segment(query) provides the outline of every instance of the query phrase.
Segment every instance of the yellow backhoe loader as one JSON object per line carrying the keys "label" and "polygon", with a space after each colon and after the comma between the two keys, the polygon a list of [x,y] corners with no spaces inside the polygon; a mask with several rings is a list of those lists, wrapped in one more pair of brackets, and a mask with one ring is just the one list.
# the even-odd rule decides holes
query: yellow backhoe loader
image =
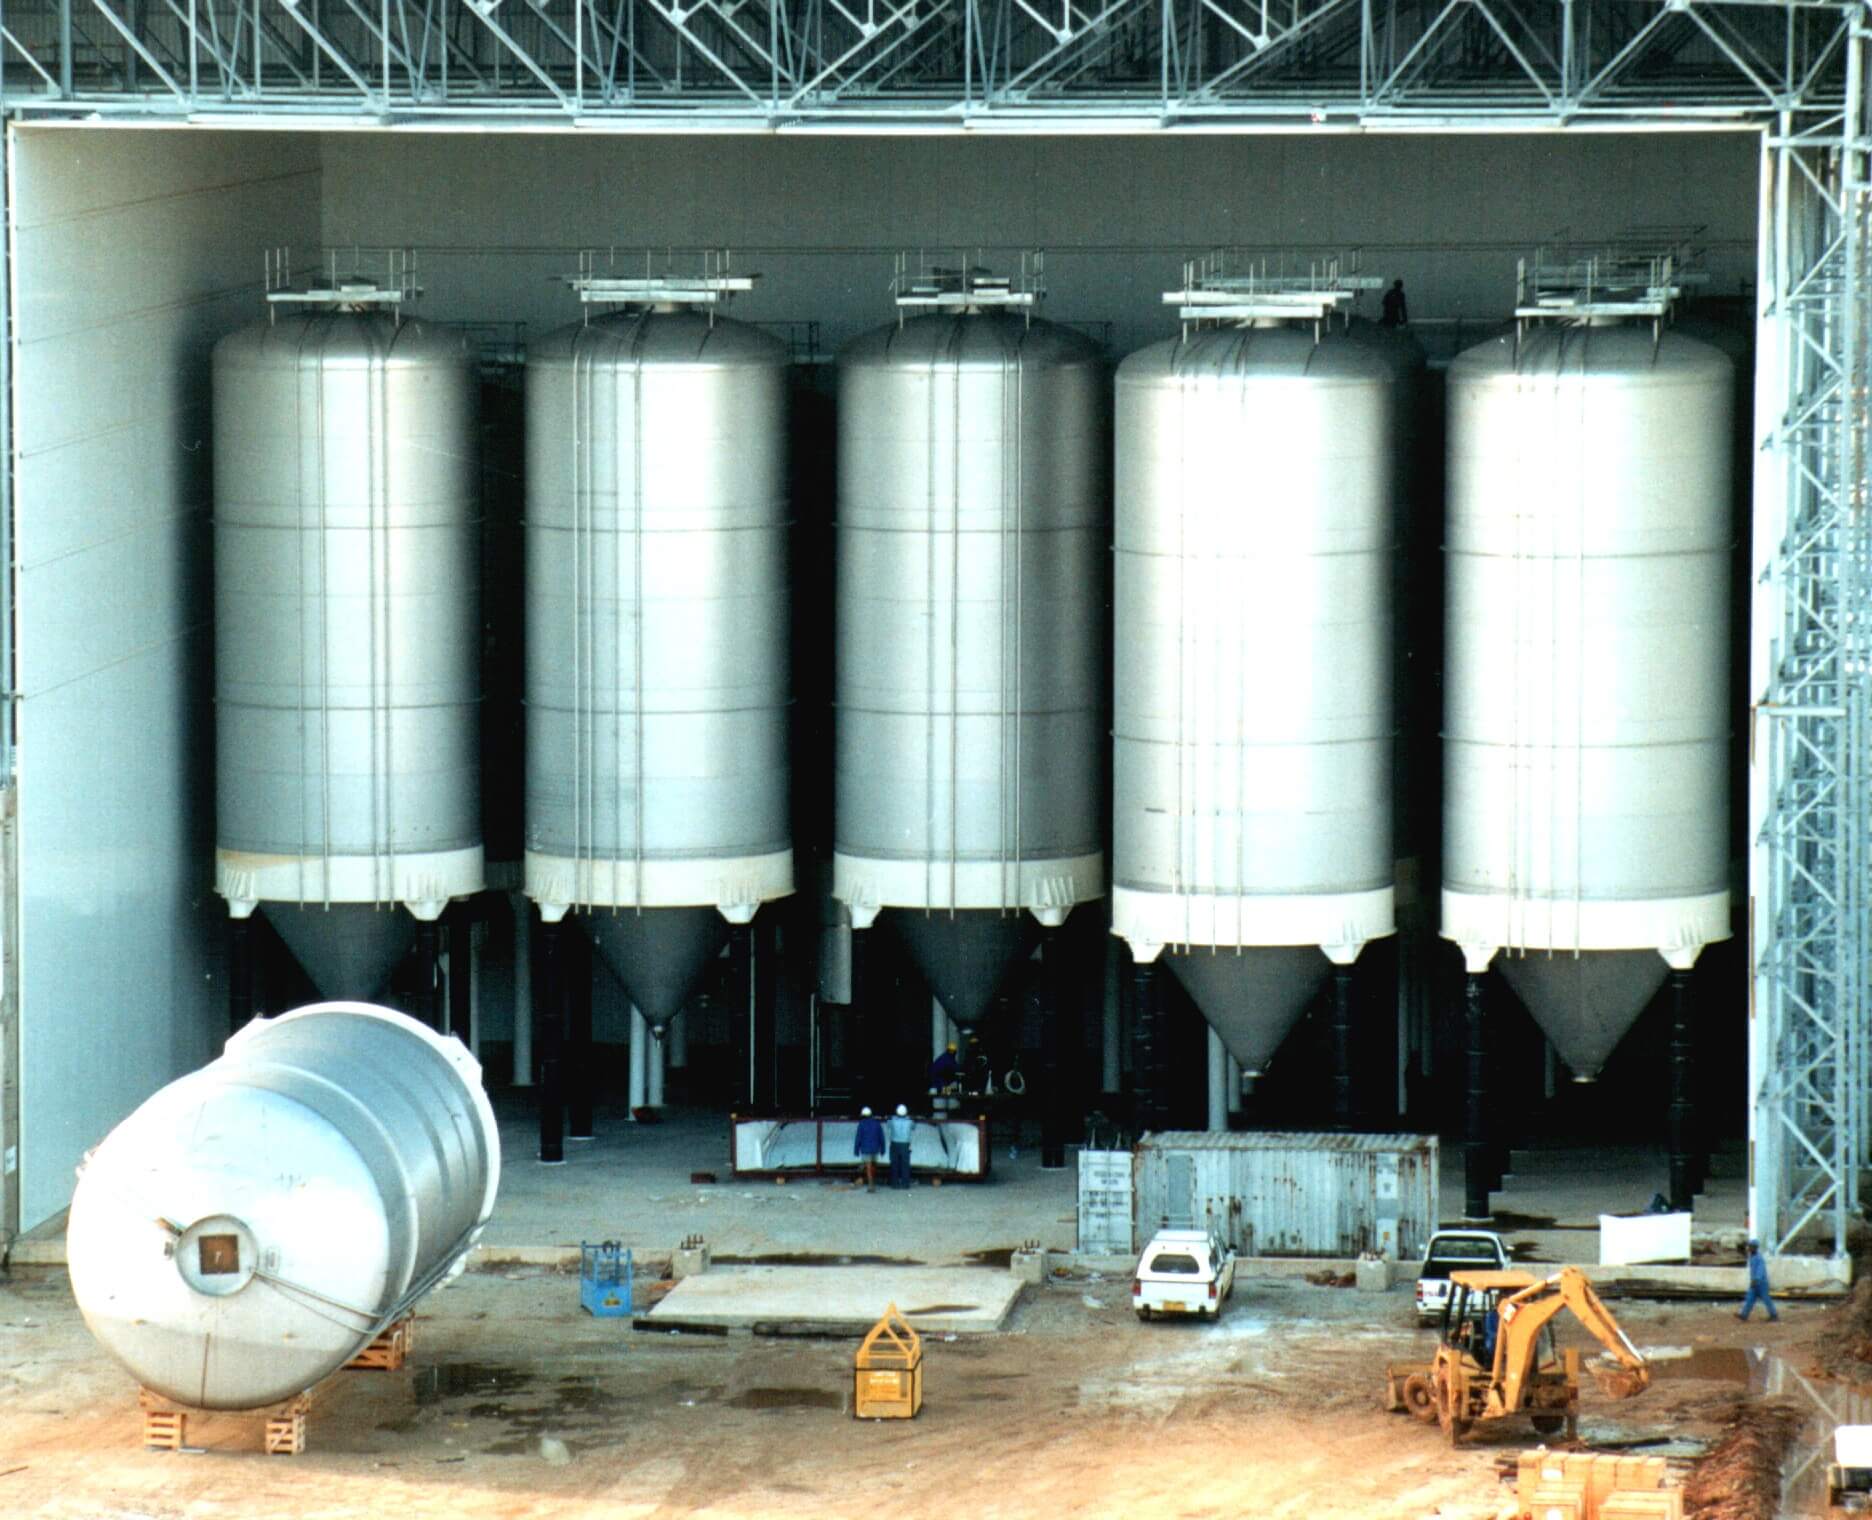
{"label": "yellow backhoe loader", "polygon": [[1577,1437],[1580,1356],[1576,1349],[1557,1350],[1552,1322],[1566,1308],[1605,1346],[1616,1367],[1592,1366],[1594,1379],[1611,1397],[1632,1397],[1650,1385],[1650,1368],[1577,1268],[1567,1267],[1544,1279],[1519,1271],[1458,1271],[1450,1274],[1451,1289],[1434,1360],[1427,1364],[1394,1364],[1387,1371],[1387,1408],[1439,1423],[1454,1444],[1477,1422],[1525,1413],[1542,1434],[1565,1430],[1569,1440]]}

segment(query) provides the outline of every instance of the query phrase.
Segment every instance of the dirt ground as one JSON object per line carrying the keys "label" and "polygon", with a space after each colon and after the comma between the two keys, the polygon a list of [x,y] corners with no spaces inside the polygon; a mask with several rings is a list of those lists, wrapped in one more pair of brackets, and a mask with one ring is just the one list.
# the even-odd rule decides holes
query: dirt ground
{"label": "dirt ground", "polygon": [[[575,1279],[535,1269],[471,1274],[425,1303],[412,1364],[400,1373],[344,1372],[317,1391],[304,1456],[262,1457],[257,1422],[228,1415],[191,1421],[192,1454],[143,1450],[135,1386],[83,1330],[62,1271],[20,1270],[0,1283],[0,1515],[122,1520],[180,1517],[549,1517],[871,1517],[883,1512],[1001,1517],[1345,1517],[1349,1520],[1487,1519],[1506,1497],[1495,1464],[1532,1439],[1518,1420],[1451,1449],[1438,1431],[1379,1408],[1385,1363],[1425,1354],[1404,1287],[1382,1297],[1295,1281],[1243,1279],[1219,1324],[1139,1324],[1128,1309],[1128,1279],[1057,1280],[1027,1294],[1002,1334],[929,1342],[924,1413],[912,1422],[858,1422],[848,1414],[852,1343],[645,1333],[581,1314]],[[1724,1305],[1624,1303],[1616,1309],[1639,1345],[1703,1348],[1639,1399],[1615,1404],[1586,1389],[1582,1436],[1594,1445],[1669,1437],[1714,1442],[1744,1395],[1725,1347],[1771,1345],[1800,1355],[1828,1321],[1821,1307],[1787,1306],[1780,1326],[1739,1326]]]}

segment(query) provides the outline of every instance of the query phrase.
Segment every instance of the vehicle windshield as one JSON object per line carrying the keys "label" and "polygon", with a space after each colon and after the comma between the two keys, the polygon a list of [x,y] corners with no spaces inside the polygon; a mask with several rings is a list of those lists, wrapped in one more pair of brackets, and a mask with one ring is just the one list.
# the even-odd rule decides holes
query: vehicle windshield
{"label": "vehicle windshield", "polygon": [[1453,1262],[1495,1262],[1500,1258],[1495,1242],[1483,1239],[1474,1239],[1439,1237],[1432,1241],[1426,1258],[1431,1260]]}
{"label": "vehicle windshield", "polygon": [[1146,1270],[1169,1274],[1199,1274],[1203,1269],[1196,1256],[1179,1252],[1164,1251],[1157,1254],[1148,1262]]}

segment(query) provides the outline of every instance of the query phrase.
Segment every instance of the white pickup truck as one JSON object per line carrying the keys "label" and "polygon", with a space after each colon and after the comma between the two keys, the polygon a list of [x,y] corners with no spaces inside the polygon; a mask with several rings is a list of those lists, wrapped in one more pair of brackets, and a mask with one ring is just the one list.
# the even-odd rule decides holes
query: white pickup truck
{"label": "white pickup truck", "polygon": [[1441,1318],[1448,1300],[1450,1272],[1460,1270],[1507,1270],[1511,1264],[1508,1248],[1500,1236],[1485,1230],[1439,1231],[1431,1236],[1416,1284],[1415,1307],[1420,1323]]}

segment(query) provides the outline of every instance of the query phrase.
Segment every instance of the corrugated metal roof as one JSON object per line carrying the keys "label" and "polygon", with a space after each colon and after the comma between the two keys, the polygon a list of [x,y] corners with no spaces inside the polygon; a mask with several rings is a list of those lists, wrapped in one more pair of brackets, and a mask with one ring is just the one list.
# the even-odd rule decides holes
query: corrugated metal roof
{"label": "corrugated metal roof", "polygon": [[1138,1140],[1139,1149],[1212,1150],[1393,1152],[1425,1152],[1437,1147],[1437,1136],[1410,1134],[1366,1134],[1322,1132],[1203,1131],[1148,1132]]}

